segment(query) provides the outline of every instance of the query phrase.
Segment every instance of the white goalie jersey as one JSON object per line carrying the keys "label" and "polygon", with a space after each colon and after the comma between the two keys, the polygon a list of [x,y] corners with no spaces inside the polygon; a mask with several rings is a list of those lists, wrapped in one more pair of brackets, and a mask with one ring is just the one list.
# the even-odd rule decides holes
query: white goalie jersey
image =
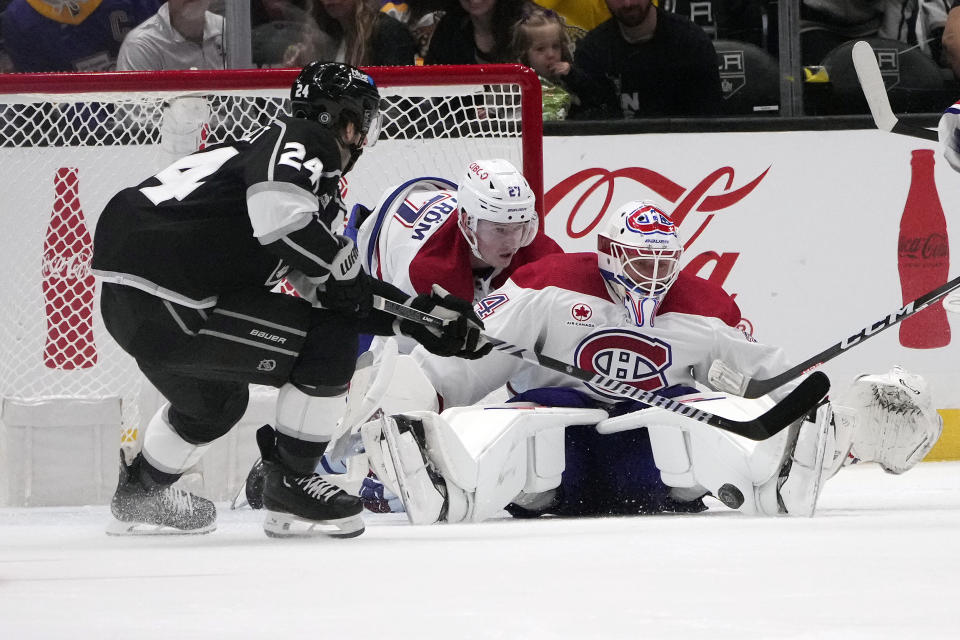
{"label": "white goalie jersey", "polygon": [[[757,343],[733,326],[739,319],[739,310],[726,293],[704,280],[685,274],[674,284],[652,326],[639,328],[631,321],[623,306],[610,297],[593,253],[552,255],[518,269],[507,283],[479,302],[476,309],[490,335],[525,348],[536,348],[541,354],[627,383],[651,393],[675,385],[695,386],[706,381],[706,374],[713,360],[718,358],[753,376],[765,378],[784,370],[789,363],[781,349]],[[447,406],[471,405],[507,381],[512,392],[555,386],[574,387],[599,399],[615,402],[620,398],[553,370],[538,367],[497,350],[477,361],[437,358],[418,348],[413,352]],[[786,394],[789,388],[778,390],[777,398]]]}

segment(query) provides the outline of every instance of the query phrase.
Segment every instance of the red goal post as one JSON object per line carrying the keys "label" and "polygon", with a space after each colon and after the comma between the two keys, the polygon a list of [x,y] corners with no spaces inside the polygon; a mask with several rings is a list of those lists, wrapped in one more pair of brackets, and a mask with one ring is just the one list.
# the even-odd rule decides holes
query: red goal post
{"label": "red goal post", "polygon": [[[0,173],[5,177],[0,203],[4,225],[0,249],[0,399],[4,403],[0,418],[8,423],[20,405],[50,406],[51,421],[69,421],[71,410],[56,412],[58,402],[117,400],[125,440],[135,439],[138,426],[150,417],[141,409],[142,378],[132,360],[110,339],[98,314],[98,287],[89,271],[92,232],[102,207],[113,194],[148,177],[199,144],[211,144],[250,133],[288,106],[289,89],[298,71],[294,69],[258,70],[24,74],[0,74]],[[457,180],[472,159],[502,157],[522,168],[541,205],[543,192],[541,92],[537,74],[519,65],[470,66],[380,67],[367,69],[377,83],[384,100],[384,126],[378,145],[367,152],[341,184],[349,207],[358,201],[373,207],[385,188],[413,177],[431,175]]]}

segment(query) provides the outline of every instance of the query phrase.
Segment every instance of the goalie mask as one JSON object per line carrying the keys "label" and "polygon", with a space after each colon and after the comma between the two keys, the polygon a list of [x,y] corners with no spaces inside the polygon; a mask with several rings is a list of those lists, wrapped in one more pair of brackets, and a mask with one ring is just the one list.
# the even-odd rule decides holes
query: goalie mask
{"label": "goalie mask", "polygon": [[346,64],[315,61],[306,65],[297,77],[291,89],[291,109],[294,117],[317,121],[322,125],[333,129],[338,137],[348,121],[352,123],[361,136],[358,144],[347,144],[351,157],[342,173],[347,173],[354,165],[365,148],[374,146],[379,136],[381,123],[379,106],[380,102],[379,92],[372,78],[358,69]]}
{"label": "goalie mask", "polygon": [[598,259],[600,271],[614,295],[621,300],[637,326],[653,325],[653,320],[660,303],[679,274],[679,262],[683,248],[672,220],[654,203],[647,201],[632,201],[620,207],[598,236]]}
{"label": "goalie mask", "polygon": [[[460,183],[457,196],[460,213],[460,229],[476,257],[493,266],[502,268],[508,265],[513,253],[532,242],[538,230],[539,221],[535,206],[535,195],[524,177],[510,162],[500,159],[472,161]],[[481,244],[492,247],[497,244],[499,255],[482,255]]]}

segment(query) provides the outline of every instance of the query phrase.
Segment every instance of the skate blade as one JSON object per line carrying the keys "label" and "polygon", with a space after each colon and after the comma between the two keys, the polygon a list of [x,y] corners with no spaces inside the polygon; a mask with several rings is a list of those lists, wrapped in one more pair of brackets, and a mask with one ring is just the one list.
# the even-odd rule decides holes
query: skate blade
{"label": "skate blade", "polygon": [[267,536],[277,538],[306,537],[316,537],[323,536],[339,538],[349,538],[361,535],[365,529],[364,522],[361,515],[352,516],[336,519],[317,521],[307,520],[285,513],[267,511],[264,523],[264,530]]}
{"label": "skate blade", "polygon": [[105,531],[107,535],[116,536],[159,536],[182,535],[200,535],[210,533],[216,529],[216,522],[199,529],[184,530],[164,525],[160,525],[137,522],[126,522],[114,519],[107,526]]}
{"label": "skate blade", "polygon": [[230,510],[236,510],[247,507],[251,508],[246,497],[246,481],[240,487],[237,493],[230,504]]}

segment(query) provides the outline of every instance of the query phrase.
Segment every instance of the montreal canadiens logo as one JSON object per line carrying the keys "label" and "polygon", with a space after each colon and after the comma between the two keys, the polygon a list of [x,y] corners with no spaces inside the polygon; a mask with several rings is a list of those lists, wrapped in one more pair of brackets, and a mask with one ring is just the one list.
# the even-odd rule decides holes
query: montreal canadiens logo
{"label": "montreal canadiens logo", "polygon": [[582,303],[576,303],[571,309],[571,315],[576,322],[586,322],[592,317],[593,313],[592,309],[589,305]]}
{"label": "montreal canadiens logo", "polygon": [[631,212],[626,218],[626,227],[632,231],[644,234],[656,233],[663,234],[671,234],[675,233],[675,227],[672,221],[661,211],[653,206],[645,205]]}
{"label": "montreal canadiens logo", "polygon": [[[665,373],[672,363],[672,352],[669,344],[661,340],[623,330],[605,330],[591,335],[581,342],[574,353],[574,362],[578,367],[613,378],[645,391],[655,391],[668,385]],[[623,399],[619,396],[605,391],[593,385],[587,384],[590,389],[606,398]]]}

